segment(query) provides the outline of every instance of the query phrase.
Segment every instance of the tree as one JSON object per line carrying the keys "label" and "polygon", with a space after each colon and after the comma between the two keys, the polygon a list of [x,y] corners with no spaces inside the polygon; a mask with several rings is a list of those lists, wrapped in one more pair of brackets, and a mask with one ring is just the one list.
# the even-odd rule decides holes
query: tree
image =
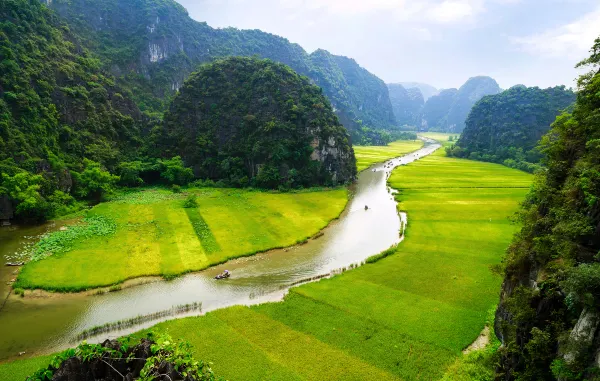
{"label": "tree", "polygon": [[172,158],[167,160],[159,160],[158,163],[160,170],[161,177],[165,180],[170,184],[182,185],[186,185],[194,179],[194,175],[191,169],[186,167],[183,161],[180,156],[176,156]]}
{"label": "tree", "polygon": [[78,197],[86,198],[98,202],[102,200],[103,196],[114,191],[115,185],[120,179],[120,177],[110,174],[109,172],[102,169],[99,163],[86,159],[84,160],[85,168],[82,173],[73,172],[73,176],[75,179],[76,187],[75,192]]}
{"label": "tree", "polygon": [[36,175],[23,171],[11,176],[7,174],[2,174],[2,185],[0,188],[0,195],[4,194],[8,196],[13,202],[17,204],[15,216],[28,220],[43,221],[50,217],[51,213],[51,209],[49,204],[40,193],[42,178],[40,175]]}

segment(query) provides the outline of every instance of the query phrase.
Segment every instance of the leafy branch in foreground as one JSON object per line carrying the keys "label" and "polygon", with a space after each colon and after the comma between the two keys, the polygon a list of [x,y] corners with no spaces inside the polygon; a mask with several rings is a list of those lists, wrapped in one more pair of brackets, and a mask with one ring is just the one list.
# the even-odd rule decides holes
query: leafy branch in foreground
{"label": "leafy branch in foreground", "polygon": [[55,356],[50,363],[48,367],[40,369],[27,379],[27,381],[46,381],[65,378],[74,379],[82,374],[87,379],[101,379],[106,381],[132,379],[142,381],[165,380],[204,381],[212,381],[216,379],[208,363],[201,361],[195,360],[191,354],[191,346],[187,343],[174,341],[169,335],[162,334],[155,337],[153,333],[149,333],[147,338],[143,338],[136,346],[132,337],[125,337],[110,341],[108,340],[101,344],[89,344],[84,342],[75,348],[69,349]]}

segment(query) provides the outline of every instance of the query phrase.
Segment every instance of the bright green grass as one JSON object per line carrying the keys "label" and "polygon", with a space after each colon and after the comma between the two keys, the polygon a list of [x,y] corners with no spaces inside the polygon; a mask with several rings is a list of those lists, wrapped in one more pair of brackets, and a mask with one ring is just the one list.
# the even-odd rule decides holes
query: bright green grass
{"label": "bright green grass", "polygon": [[31,375],[40,368],[48,366],[53,356],[42,356],[28,359],[18,360],[5,364],[0,364],[0,380],[7,381],[23,381],[27,379],[27,377]]}
{"label": "bright green grass", "polygon": [[187,209],[182,207],[185,196],[162,190],[141,191],[97,206],[88,214],[104,216],[117,222],[117,233],[103,237],[90,237],[74,244],[72,250],[26,265],[19,276],[18,286],[24,288],[38,288],[65,291],[72,291],[111,285],[136,277],[158,275],[169,277],[192,271],[200,270],[230,259],[274,248],[289,246],[299,242],[315,234],[340,215],[347,202],[347,191],[343,189],[294,193],[272,193],[240,190],[201,189],[188,191],[197,194],[198,209]]}
{"label": "bright green grass", "polygon": [[[486,323],[489,311],[497,302],[501,278],[491,273],[490,266],[498,263],[516,228],[507,221],[527,192],[532,176],[499,165],[446,158],[434,155],[395,170],[390,180],[392,186],[399,189],[400,207],[408,212],[409,224],[406,239],[393,255],[330,279],[293,288],[282,303],[272,303],[249,307],[234,307],[209,313],[205,316],[162,323],[153,328],[192,342],[196,358],[212,361],[216,373],[230,380],[433,380],[454,374],[472,374],[467,361],[458,370],[457,362],[462,356],[461,351],[476,339]],[[13,364],[2,366],[10,369]]]}
{"label": "bright green grass", "polygon": [[353,146],[356,158],[358,171],[361,171],[376,163],[384,162],[389,159],[401,156],[419,149],[423,146],[423,142],[420,139],[415,141],[398,141],[390,143],[386,146]]}

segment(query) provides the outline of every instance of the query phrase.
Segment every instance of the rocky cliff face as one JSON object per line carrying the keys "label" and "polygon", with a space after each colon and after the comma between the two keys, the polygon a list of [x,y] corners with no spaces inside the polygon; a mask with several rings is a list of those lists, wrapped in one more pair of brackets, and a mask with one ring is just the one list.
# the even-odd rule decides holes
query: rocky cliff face
{"label": "rocky cliff face", "polygon": [[591,72],[579,78],[577,100],[572,113],[559,116],[548,134],[542,140],[541,147],[546,155],[543,162],[548,169],[539,173],[520,213],[520,220],[523,226],[508,249],[505,261],[505,276],[496,317],[496,332],[503,345],[500,351],[501,357],[497,378],[504,380],[556,380],[567,381],[600,379],[600,128],[599,122],[600,112],[600,39],[597,39],[590,58],[582,63],[591,67]]}
{"label": "rocky cliff face", "polygon": [[237,57],[216,61],[212,64],[205,65],[184,84],[165,116],[165,123],[160,135],[156,137],[157,151],[166,156],[180,155],[188,166],[192,166],[197,177],[223,181],[234,186],[252,185],[267,188],[325,185],[345,183],[353,179],[356,174],[355,160],[348,134],[333,112],[330,104],[318,88],[286,66],[267,60]]}
{"label": "rocky cliff face", "polygon": [[389,128],[395,126],[395,121],[384,82],[359,66],[354,60],[321,51],[308,55],[299,45],[291,43],[286,39],[256,30],[214,29],[189,17],[186,10],[174,1],[134,0],[55,0],[50,4],[80,35],[85,36],[88,45],[102,57],[104,63],[119,80],[122,85],[130,88],[143,111],[164,111],[170,99],[199,64],[209,62],[219,57],[256,55],[289,65],[300,74],[307,75],[322,88],[343,120],[348,120],[347,129],[356,129],[354,121],[359,120],[371,128]]}

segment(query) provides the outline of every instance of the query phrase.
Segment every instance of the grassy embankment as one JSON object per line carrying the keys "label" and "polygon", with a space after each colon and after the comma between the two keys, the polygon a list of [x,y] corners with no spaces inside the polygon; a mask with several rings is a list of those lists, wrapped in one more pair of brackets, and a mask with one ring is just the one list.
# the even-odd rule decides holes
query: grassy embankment
{"label": "grassy embankment", "polygon": [[[230,259],[270,249],[293,245],[317,233],[341,214],[347,202],[347,189],[293,193],[278,193],[225,189],[199,189],[186,191],[196,194],[199,207],[190,209],[182,208],[185,195],[163,190],[154,190],[135,192],[116,200],[98,205],[89,212],[87,216],[101,216],[116,223],[116,232],[107,236],[86,236],[66,244],[68,251],[26,265],[22,270],[14,287],[67,291],[75,291],[116,284],[135,277],[158,275],[169,277],[203,269]],[[61,235],[68,232],[56,232],[54,237],[59,243]]]}
{"label": "grassy embankment", "polygon": [[419,139],[414,141],[398,141],[390,143],[386,146],[353,146],[355,152],[357,163],[357,168],[359,172],[369,167],[374,164],[383,162],[389,159],[395,158],[419,149],[423,146],[423,142]]}
{"label": "grassy embankment", "polygon": [[[347,380],[438,379],[462,356],[461,351],[477,337],[484,326],[488,312],[497,301],[500,279],[490,271],[490,266],[498,263],[516,228],[508,220],[529,187],[531,176],[499,165],[448,158],[439,150],[437,154],[396,170],[390,179],[391,185],[400,189],[400,207],[408,212],[410,221],[406,239],[391,256],[338,276],[292,289],[283,303],[274,303],[251,307],[234,307],[212,312],[203,317],[178,320],[159,324],[153,329],[166,330],[174,337],[179,337],[192,342],[196,357],[212,361],[215,372],[231,380]],[[15,369],[26,370],[29,360],[0,367],[0,375]]]}

